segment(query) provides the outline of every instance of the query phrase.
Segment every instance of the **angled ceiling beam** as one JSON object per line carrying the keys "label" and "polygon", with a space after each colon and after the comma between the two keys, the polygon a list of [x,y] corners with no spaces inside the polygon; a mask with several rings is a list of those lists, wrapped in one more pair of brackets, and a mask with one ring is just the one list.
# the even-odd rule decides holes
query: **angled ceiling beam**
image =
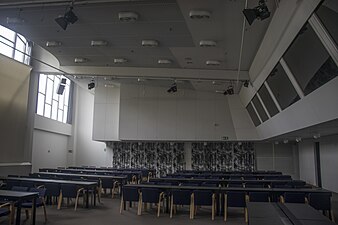
{"label": "angled ceiling beam", "polygon": [[[135,77],[133,76],[150,77],[176,78],[185,79],[206,79],[229,80],[233,80],[237,79],[237,70],[215,70],[193,69],[185,69],[163,68],[154,68],[132,67],[106,67],[84,66],[60,66],[60,69],[70,74],[76,75],[80,75],[111,76],[116,76]],[[248,71],[241,71],[240,73],[239,80],[247,80],[249,76],[248,75]]]}

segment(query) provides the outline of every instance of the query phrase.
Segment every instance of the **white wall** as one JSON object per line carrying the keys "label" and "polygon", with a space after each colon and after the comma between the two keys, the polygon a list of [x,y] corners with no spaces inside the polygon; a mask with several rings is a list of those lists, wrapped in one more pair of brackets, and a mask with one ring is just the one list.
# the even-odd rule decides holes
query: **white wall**
{"label": "white wall", "polygon": [[285,174],[291,175],[293,179],[299,179],[298,150],[294,144],[286,144],[282,143],[278,144],[268,143],[255,143],[256,165],[257,170],[273,170],[282,172]]}
{"label": "white wall", "polygon": [[80,165],[111,166],[111,151],[108,149],[106,149],[106,144],[102,142],[92,141],[93,133],[93,123],[94,101],[94,95],[90,93],[86,90],[76,85],[75,91],[74,112],[74,119],[73,123],[74,127],[73,132],[74,137],[73,139],[74,143],[73,147],[74,151],[73,153],[75,157],[73,164],[80,166]]}
{"label": "white wall", "polygon": [[225,96],[208,92],[201,92],[193,90],[180,89],[175,93],[167,93],[167,88],[163,87],[156,87],[140,85],[125,85],[121,85],[120,100],[120,112],[119,135],[121,140],[218,140],[222,140],[223,135],[227,137],[231,140],[236,140],[236,136],[227,99]]}
{"label": "white wall", "polygon": [[71,135],[72,125],[63,123],[40,116],[35,114],[34,126],[32,148],[32,172],[38,172],[39,168],[54,168],[60,166],[67,166],[68,148],[68,143],[70,135]]}
{"label": "white wall", "polygon": [[231,116],[236,134],[237,140],[257,140],[258,138],[258,134],[256,128],[253,123],[246,109],[242,103],[240,99],[239,95],[233,95],[231,96],[227,96],[228,98],[229,106],[231,114]]}
{"label": "white wall", "polygon": [[313,141],[308,140],[304,140],[304,141],[299,143],[298,145],[299,153],[299,165],[300,179],[306,181],[306,182],[311,184],[316,185],[315,168],[314,145]]}
{"label": "white wall", "polygon": [[320,156],[321,172],[322,184],[323,188],[333,191],[337,193],[338,191],[338,181],[337,176],[338,166],[337,161],[338,163],[338,135],[334,135],[336,136],[331,136],[320,138]]}
{"label": "white wall", "polygon": [[98,83],[97,82],[95,90],[94,109],[93,137],[93,139],[99,141],[109,141],[118,140],[119,134],[119,127],[120,89],[118,85],[116,85],[109,87],[105,87],[104,84]]}

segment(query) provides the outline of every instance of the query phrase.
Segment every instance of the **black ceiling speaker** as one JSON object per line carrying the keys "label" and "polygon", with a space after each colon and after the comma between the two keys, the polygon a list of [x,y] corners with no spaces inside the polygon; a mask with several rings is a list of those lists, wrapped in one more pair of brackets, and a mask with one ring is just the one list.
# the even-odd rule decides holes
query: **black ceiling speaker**
{"label": "black ceiling speaker", "polygon": [[246,19],[250,26],[254,21],[256,19],[263,20],[269,17],[270,17],[270,12],[267,7],[265,1],[266,0],[259,0],[259,5],[256,7],[252,9],[245,9],[244,8],[243,13]]}
{"label": "black ceiling speaker", "polygon": [[66,83],[66,78],[62,78],[60,83],[57,89],[57,93],[58,95],[62,95],[64,91]]}
{"label": "black ceiling speaker", "polygon": [[62,29],[66,30],[67,26],[70,24],[74,24],[78,19],[78,18],[72,10],[73,10],[73,7],[70,7],[68,11],[63,15],[65,16],[61,16],[55,19],[56,23],[59,24],[59,25]]}
{"label": "black ceiling speaker", "polygon": [[90,90],[94,88],[95,88],[95,84],[94,79],[93,81],[92,79],[90,83],[88,83],[88,89]]}
{"label": "black ceiling speaker", "polygon": [[175,83],[173,83],[169,89],[166,91],[169,93],[173,93],[177,92],[177,84]]}

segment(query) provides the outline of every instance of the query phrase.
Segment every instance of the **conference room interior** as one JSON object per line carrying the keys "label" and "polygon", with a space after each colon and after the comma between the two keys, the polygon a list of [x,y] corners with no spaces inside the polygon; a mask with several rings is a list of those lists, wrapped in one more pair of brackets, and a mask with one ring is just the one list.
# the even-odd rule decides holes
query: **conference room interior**
{"label": "conference room interior", "polygon": [[338,78],[338,1],[330,0],[110,0],[1,0],[0,8],[0,224],[124,224],[199,224],[262,225],[277,224],[327,225],[336,223],[338,216]]}

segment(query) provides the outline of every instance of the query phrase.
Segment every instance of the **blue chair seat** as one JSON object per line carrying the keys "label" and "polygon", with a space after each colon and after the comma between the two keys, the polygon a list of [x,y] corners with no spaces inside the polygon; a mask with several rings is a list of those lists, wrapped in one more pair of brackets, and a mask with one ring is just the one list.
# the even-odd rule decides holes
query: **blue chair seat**
{"label": "blue chair seat", "polygon": [[0,208],[0,217],[7,216],[10,214],[10,210],[9,210],[5,208]]}

